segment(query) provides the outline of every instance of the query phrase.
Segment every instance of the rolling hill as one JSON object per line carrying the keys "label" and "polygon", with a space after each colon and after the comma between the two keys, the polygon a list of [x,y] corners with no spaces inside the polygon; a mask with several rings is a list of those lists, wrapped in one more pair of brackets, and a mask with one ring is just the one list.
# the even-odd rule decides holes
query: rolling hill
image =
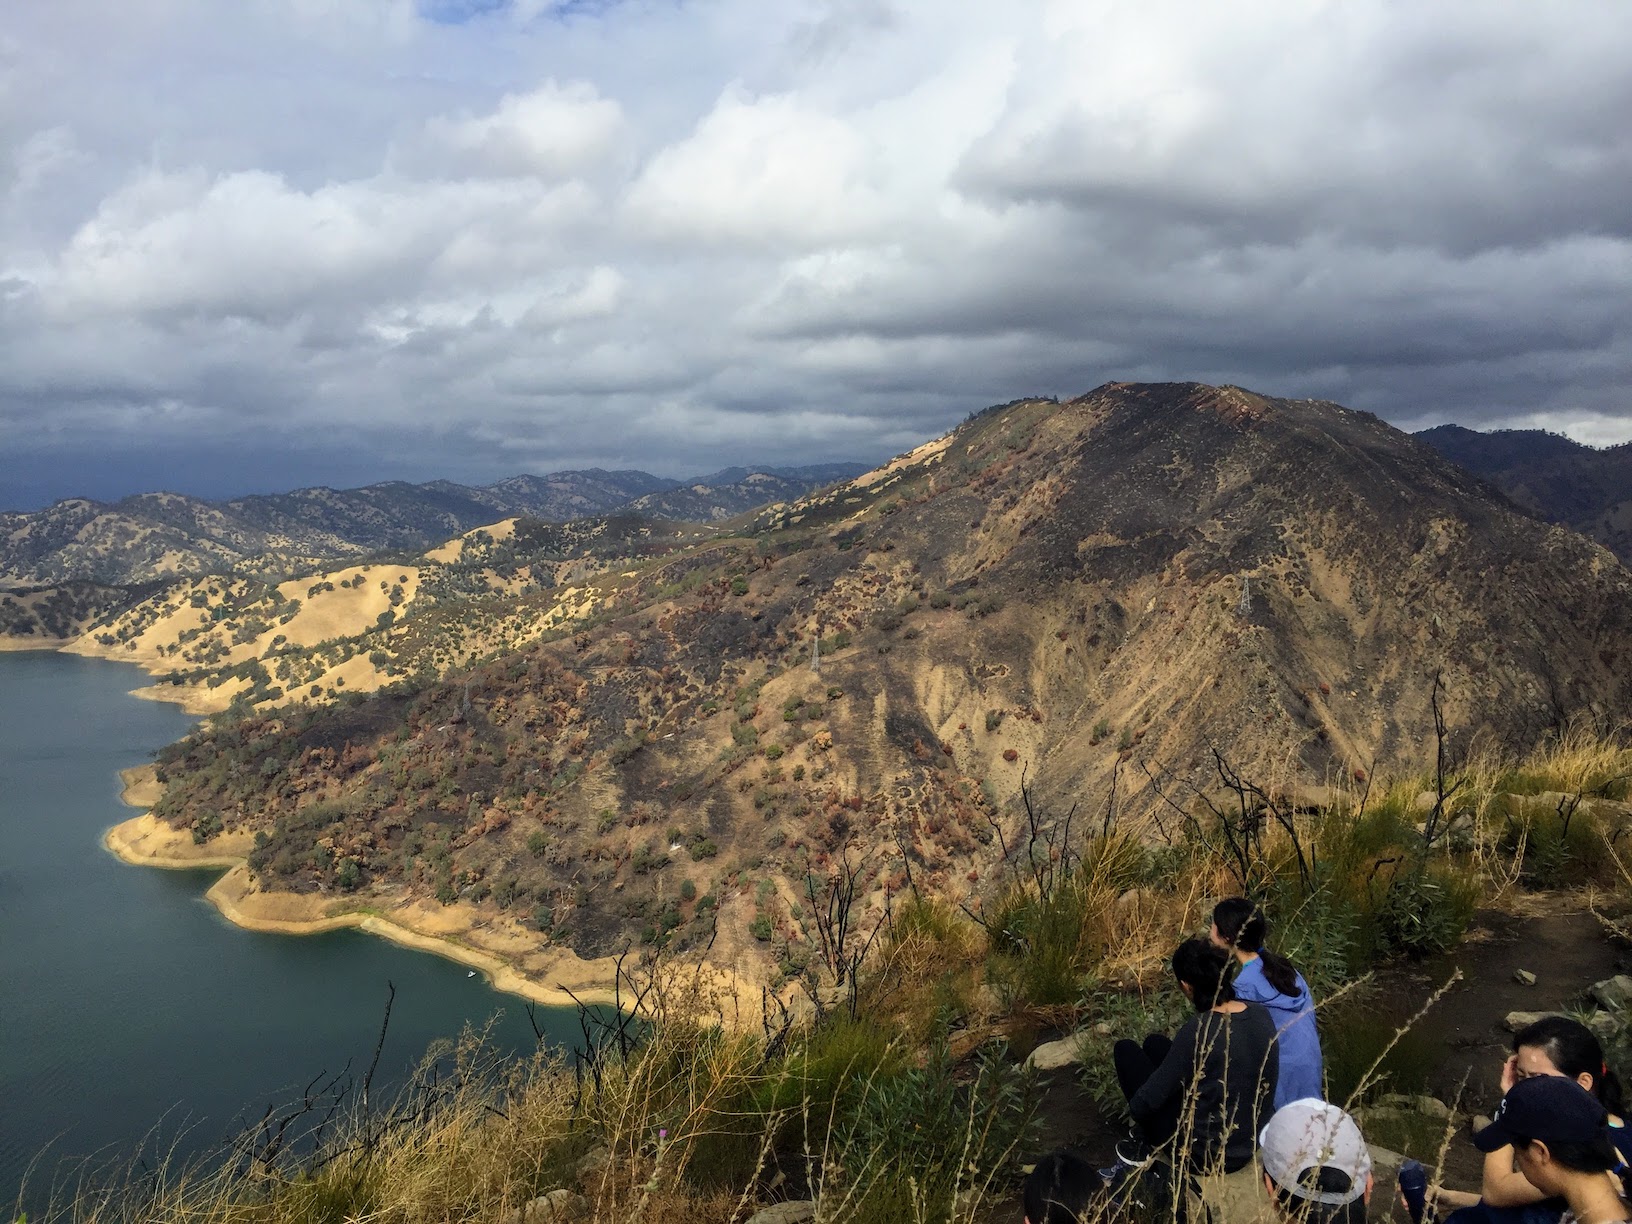
{"label": "rolling hill", "polygon": [[[1362,412],[1193,384],[1107,385],[1076,399],[1010,402],[853,481],[706,529],[613,524],[566,542],[518,522],[506,537],[461,542],[454,557],[493,585],[431,597],[425,571],[347,574],[336,591],[203,593],[193,639],[158,643],[129,614],[102,627],[112,645],[155,666],[230,622],[220,658],[187,661],[193,686],[232,673],[239,700],[231,714],[163,754],[157,820],[206,851],[217,838],[254,847],[234,886],[237,904],[298,895],[326,914],[348,908],[457,915],[461,937],[500,942],[522,972],[539,971],[551,949],[595,958],[641,940],[690,950],[750,981],[776,982],[814,947],[807,881],[853,867],[871,904],[906,886],[974,902],[1012,840],[1023,778],[1048,812],[1079,806],[1093,824],[1144,820],[1155,838],[1176,836],[1214,772],[1214,753],[1273,790],[1419,767],[1433,751],[1431,696],[1439,682],[1454,749],[1479,741],[1521,750],[1570,720],[1632,714],[1632,575],[1590,541],[1524,513],[1423,443]],[[305,667],[335,644],[278,642],[257,609],[346,593],[376,625],[344,649],[372,662],[371,694],[337,689],[328,655],[315,692],[277,680],[277,666]],[[571,580],[511,585],[561,552]]]}

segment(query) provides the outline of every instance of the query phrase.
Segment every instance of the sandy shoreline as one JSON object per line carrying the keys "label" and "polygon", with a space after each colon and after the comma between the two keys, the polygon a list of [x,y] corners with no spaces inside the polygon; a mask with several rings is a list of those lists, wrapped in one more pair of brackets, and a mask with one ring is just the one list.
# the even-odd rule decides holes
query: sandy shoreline
{"label": "sandy shoreline", "polygon": [[[152,764],[121,770],[122,802],[143,812],[104,831],[103,847],[127,864],[163,869],[224,871],[205,896],[227,920],[245,929],[291,935],[313,934],[353,927],[408,947],[433,953],[481,972],[495,988],[549,1006],[573,1006],[573,995],[588,1004],[614,1002],[615,958],[584,960],[566,949],[537,945],[537,936],[512,922],[497,921],[467,905],[448,906],[366,895],[348,898],[261,891],[255,888],[245,863],[254,841],[249,833],[220,833],[206,845],[195,845],[189,831],[179,831],[150,815],[164,788]],[[224,706],[223,694],[200,686],[149,685],[131,691],[137,699],[175,703],[191,714],[208,714]],[[46,640],[0,636],[0,652],[45,651],[85,654],[143,665],[144,660],[124,658],[80,639]]]}
{"label": "sandy shoreline", "polygon": [[[537,946],[535,938],[514,923],[499,923],[468,905],[451,906],[363,895],[355,898],[263,891],[256,889],[245,861],[254,841],[248,833],[221,834],[202,846],[194,843],[190,832],[176,830],[146,811],[105,831],[103,846],[127,864],[168,869],[219,869],[225,872],[206,893],[206,899],[230,922],[247,930],[299,936],[353,927],[417,950],[434,953],[481,972],[495,988],[547,1006],[572,1006],[574,996],[587,1003],[613,1003],[614,959],[584,960],[565,949]],[[134,807],[150,807],[163,791],[153,765],[122,770],[123,801]]]}

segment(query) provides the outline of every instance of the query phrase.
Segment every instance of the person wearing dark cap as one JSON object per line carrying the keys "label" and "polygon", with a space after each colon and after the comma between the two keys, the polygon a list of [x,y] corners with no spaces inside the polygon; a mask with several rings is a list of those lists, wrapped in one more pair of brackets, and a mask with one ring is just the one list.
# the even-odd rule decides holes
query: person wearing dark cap
{"label": "person wearing dark cap", "polygon": [[1363,1224],[1373,1188],[1372,1162],[1369,1149],[1354,1119],[1338,1107],[1311,1097],[1282,1105],[1263,1128],[1259,1138],[1259,1157],[1266,1187],[1280,1214],[1288,1219],[1313,1224]]}
{"label": "person wearing dark cap", "polygon": [[1538,1076],[1517,1081],[1502,1099],[1492,1122],[1474,1137],[1475,1148],[1488,1153],[1511,1145],[1517,1170],[1542,1193],[1563,1198],[1568,1205],[1560,1224],[1632,1224],[1632,1213],[1613,1174],[1621,1165],[1621,1159],[1607,1132],[1608,1112],[1594,1096],[1574,1081],[1560,1076]]}

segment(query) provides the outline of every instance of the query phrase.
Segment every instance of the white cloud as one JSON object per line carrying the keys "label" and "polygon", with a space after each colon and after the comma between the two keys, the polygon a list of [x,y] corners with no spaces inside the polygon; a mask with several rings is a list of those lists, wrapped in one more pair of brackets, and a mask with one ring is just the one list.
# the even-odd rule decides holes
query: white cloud
{"label": "white cloud", "polygon": [[527,93],[506,95],[492,112],[476,117],[453,118],[435,117],[427,126],[428,141],[478,173],[562,178],[584,173],[613,152],[624,131],[624,117],[616,101],[600,97],[592,85],[580,81],[564,86],[552,80]]}
{"label": "white cloud", "polygon": [[1595,439],[1632,434],[1624,389],[1632,372],[1632,152],[1619,117],[1632,110],[1632,29],[1592,0],[1444,4],[1046,0],[982,6],[915,0],[637,0],[585,10],[532,0],[462,22],[430,22],[410,0],[133,0],[113,11],[91,0],[61,0],[9,12],[0,75],[0,423],[54,421],[58,491],[70,492],[76,455],[99,446],[191,446],[176,420],[221,449],[237,428],[257,430],[262,454],[308,454],[315,422],[346,420],[397,474],[496,475],[519,456],[642,464],[677,473],[730,460],[883,453],[997,398],[1084,389],[1108,377],[1200,377],[1339,399],[1398,420],[1574,420]]}
{"label": "white cloud", "polygon": [[821,112],[788,95],[749,99],[735,89],[728,92],[688,138],[657,153],[631,188],[626,205],[636,229],[667,238],[739,245],[814,246],[877,231],[894,209],[875,173],[876,154],[862,134],[842,118]]}

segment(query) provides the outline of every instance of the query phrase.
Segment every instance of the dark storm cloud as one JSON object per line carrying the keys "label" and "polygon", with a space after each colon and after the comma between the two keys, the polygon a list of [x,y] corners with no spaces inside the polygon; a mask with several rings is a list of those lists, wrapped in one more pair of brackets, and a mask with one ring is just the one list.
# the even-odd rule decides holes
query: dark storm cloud
{"label": "dark storm cloud", "polygon": [[468,481],[593,462],[687,475],[734,462],[879,457],[913,445],[987,403],[1031,393],[1074,394],[1108,378],[1196,378],[1336,399],[1403,423],[1539,424],[1599,443],[1632,437],[1628,292],[1632,285],[1631,28],[1604,4],[1089,3],[964,6],[885,0],[417,4],[404,0],[142,0],[117,8],[66,0],[14,13],[0,42],[0,504],[164,485],[200,492],[444,475]]}

